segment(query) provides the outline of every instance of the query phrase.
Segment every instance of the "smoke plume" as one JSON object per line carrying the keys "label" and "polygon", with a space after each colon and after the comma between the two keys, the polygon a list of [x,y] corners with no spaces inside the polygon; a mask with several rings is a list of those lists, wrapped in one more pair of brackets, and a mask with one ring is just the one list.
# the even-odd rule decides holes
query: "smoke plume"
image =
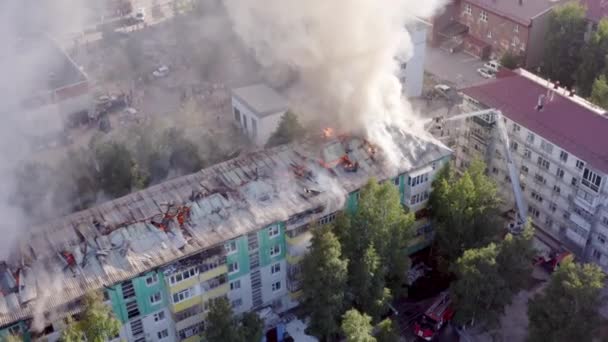
{"label": "smoke plume", "polygon": [[[287,86],[291,102],[299,114],[307,119],[318,119],[344,132],[359,132],[390,153],[396,151],[386,131],[387,126],[398,127],[404,131],[421,137],[426,135],[407,102],[403,100],[401,85],[395,74],[398,67],[395,57],[407,57],[411,52],[411,42],[405,26],[414,22],[415,17],[428,18],[443,5],[443,0],[416,1],[412,0],[388,0],[384,1],[368,0],[267,0],[262,2],[251,0],[226,0],[225,4],[236,32],[247,46],[253,50],[259,63],[283,78],[287,74],[293,75],[292,80]],[[388,154],[396,164],[400,159],[398,155]],[[276,78],[273,80],[276,85],[283,80]],[[321,118],[330,116],[330,122]]]}

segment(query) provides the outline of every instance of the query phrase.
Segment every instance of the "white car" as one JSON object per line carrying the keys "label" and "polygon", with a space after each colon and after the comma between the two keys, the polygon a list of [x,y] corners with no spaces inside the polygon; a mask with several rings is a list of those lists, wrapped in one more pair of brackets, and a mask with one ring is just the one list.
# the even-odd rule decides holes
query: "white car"
{"label": "white car", "polygon": [[137,21],[141,22],[145,21],[145,8],[141,8],[135,13],[134,17]]}
{"label": "white car", "polygon": [[489,61],[483,65],[483,68],[491,70],[496,73],[497,72],[498,72],[501,66],[499,62],[495,60],[490,60],[492,61]]}
{"label": "white car", "polygon": [[495,73],[492,69],[484,68],[480,68],[476,71],[483,77],[489,79],[489,78],[493,78],[495,77]]}
{"label": "white car", "polygon": [[452,88],[447,85],[443,84],[437,84],[439,85],[435,85],[434,88],[435,92],[447,98],[449,98],[452,91]]}
{"label": "white car", "polygon": [[161,78],[167,76],[169,73],[169,69],[166,65],[162,65],[156,70],[152,73],[153,76],[157,78]]}

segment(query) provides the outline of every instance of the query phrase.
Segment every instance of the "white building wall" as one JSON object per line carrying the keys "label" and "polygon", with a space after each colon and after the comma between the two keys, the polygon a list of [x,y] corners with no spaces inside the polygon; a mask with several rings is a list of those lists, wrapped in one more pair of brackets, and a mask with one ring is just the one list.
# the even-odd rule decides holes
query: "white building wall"
{"label": "white building wall", "polygon": [[238,306],[233,306],[233,311],[236,313],[243,313],[251,310],[252,306],[253,306],[251,284],[250,273],[249,273],[241,277],[230,282],[231,283],[238,281],[240,282],[240,288],[233,290],[229,290],[228,297],[231,303],[235,301],[240,299],[242,302],[242,304]]}
{"label": "white building wall", "polygon": [[407,28],[411,39],[412,49],[412,55],[407,61],[404,68],[400,67],[398,75],[404,89],[405,94],[409,97],[416,97],[421,96],[423,88],[425,54],[426,50],[427,34],[427,26],[421,22]]}
{"label": "white building wall", "polygon": [[[239,128],[258,146],[264,146],[278,125],[282,116],[286,112],[284,111],[264,116],[260,118],[258,114],[252,111],[237,99],[233,97],[232,100],[232,109],[233,119]],[[253,129],[252,120],[255,120],[257,128],[257,132],[254,133]],[[236,110],[239,111],[240,120],[236,122]]]}
{"label": "white building wall", "polygon": [[[144,336],[146,337],[146,341],[160,341],[165,342],[174,341],[176,336],[175,327],[172,318],[171,313],[167,308],[163,308],[149,315],[141,317],[144,330]],[[154,315],[162,311],[164,312],[164,319],[157,322],[154,319]],[[158,333],[166,329],[168,333],[168,337],[163,339],[158,339]]]}

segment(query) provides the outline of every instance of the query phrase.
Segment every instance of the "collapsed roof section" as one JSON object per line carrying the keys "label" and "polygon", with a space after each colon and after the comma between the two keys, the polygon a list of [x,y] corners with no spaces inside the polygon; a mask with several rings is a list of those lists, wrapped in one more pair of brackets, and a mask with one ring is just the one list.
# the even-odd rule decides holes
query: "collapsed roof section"
{"label": "collapsed roof section", "polygon": [[[395,170],[387,165],[382,153],[373,145],[361,138],[342,136],[338,138],[327,138],[320,143],[305,143],[261,151],[221,163],[193,174],[172,180],[35,228],[22,242],[18,255],[10,262],[0,263],[0,326],[31,317],[40,310],[46,315],[52,312],[73,312],[79,298],[87,291],[115,284],[219,245],[223,242],[262,228],[279,221],[285,221],[288,229],[302,225],[342,208],[348,193],[362,187],[371,176],[381,180],[395,177]],[[405,158],[412,158],[402,165],[418,167],[449,155],[452,151],[442,146],[402,134],[396,134],[397,144]],[[399,169],[399,173],[409,171],[410,167]]]}

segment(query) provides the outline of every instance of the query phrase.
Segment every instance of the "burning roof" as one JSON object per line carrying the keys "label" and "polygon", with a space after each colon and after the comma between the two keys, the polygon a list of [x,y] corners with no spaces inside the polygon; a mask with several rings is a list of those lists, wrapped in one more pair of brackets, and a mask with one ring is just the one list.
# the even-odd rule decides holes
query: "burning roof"
{"label": "burning roof", "polygon": [[[221,163],[193,174],[172,180],[35,228],[22,242],[17,256],[8,263],[0,263],[0,326],[33,316],[36,308],[43,307],[46,313],[53,311],[70,312],[74,310],[74,304],[88,290],[97,289],[115,284],[168,264],[279,221],[285,221],[289,229],[342,208],[347,193],[360,188],[373,176],[380,180],[386,179],[449,155],[451,151],[447,148],[406,135],[394,135],[404,157],[403,166],[396,170],[387,166],[381,153],[364,139],[344,136],[327,141],[322,145],[310,143],[273,148]],[[337,165],[329,165],[319,158],[326,144],[339,144],[344,151]]]}

